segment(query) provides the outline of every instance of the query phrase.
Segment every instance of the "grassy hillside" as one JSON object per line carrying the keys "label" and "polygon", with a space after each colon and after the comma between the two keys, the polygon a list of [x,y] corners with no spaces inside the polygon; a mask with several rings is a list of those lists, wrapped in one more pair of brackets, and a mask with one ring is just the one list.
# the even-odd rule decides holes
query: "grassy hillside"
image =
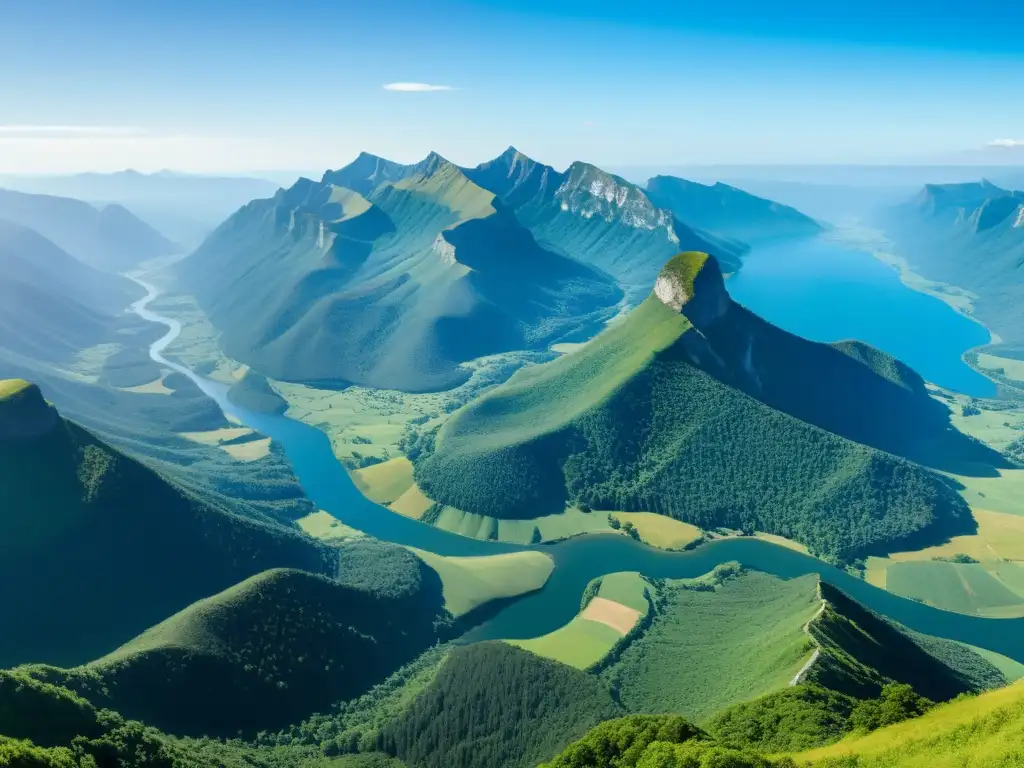
{"label": "grassy hillside", "polygon": [[362,159],[349,168],[326,173],[321,183],[304,179],[270,199],[253,201],[220,226],[178,269],[180,291],[194,294],[220,334],[226,353],[272,378],[331,386],[347,383],[408,391],[429,391],[454,387],[470,375],[458,365],[475,357],[517,349],[543,349],[555,342],[587,336],[612,315],[623,293],[607,275],[545,248],[486,192],[448,162],[433,154],[422,163],[375,176],[372,184],[363,176]]}
{"label": "grassy hillside", "polygon": [[72,198],[28,194],[0,189],[0,219],[15,223],[34,230],[80,260],[96,268],[112,272],[118,272],[134,268],[146,260],[179,252],[179,247],[136,217],[122,206],[114,204],[99,208]]}
{"label": "grassy hillside", "polygon": [[699,228],[749,243],[784,238],[812,236],[823,232],[823,226],[794,208],[750,194],[740,189],[718,182],[711,186],[671,176],[656,176],[648,180],[645,191],[655,205],[672,211],[677,218]]}
{"label": "grassy hillside", "polygon": [[231,735],[240,730],[253,734],[259,729],[283,727],[333,703],[358,696],[435,641],[445,615],[439,579],[416,558],[400,549],[371,542],[359,542],[342,547],[338,580],[294,570],[269,570],[189,607],[152,628],[114,652],[81,669],[61,673],[44,669],[37,673],[58,680],[99,704],[175,733]]}
{"label": "grassy hillside", "polygon": [[700,254],[683,254],[667,266],[653,295],[626,318],[577,351],[549,363],[520,370],[509,381],[456,412],[435,435],[428,435],[414,464],[417,484],[431,499],[461,510],[501,518],[529,518],[562,512],[571,501],[599,509],[658,512],[698,526],[758,530],[800,541],[817,554],[841,561],[926,535],[937,537],[970,529],[970,513],[949,481],[877,448],[946,466],[1005,464],[1004,457],[949,428],[949,411],[929,397],[919,377],[889,357],[861,346],[814,344],[774,328],[729,300],[714,261]]}
{"label": "grassy hillside", "polygon": [[675,217],[671,211],[658,207],[641,188],[591,165],[575,162],[563,173],[533,160],[511,147],[500,156],[475,168],[463,170],[476,184],[494,193],[545,248],[594,266],[613,276],[623,288],[630,303],[637,304],[646,296],[663,263],[673,254],[681,250],[700,250],[712,252],[730,272],[740,267],[739,257],[747,248],[742,244],[717,238],[691,228],[689,220]]}
{"label": "grassy hillside", "polygon": [[330,550],[285,527],[243,518],[214,502],[201,501],[73,423],[55,417],[34,387],[31,396],[0,412],[0,491],[5,501],[0,528],[0,596],[11,616],[18,616],[18,630],[0,636],[0,665],[38,661],[71,665],[99,657],[160,620],[194,602],[271,567],[294,567],[316,572],[331,572],[338,557]]}
{"label": "grassy hillside", "polygon": [[622,704],[631,712],[680,714],[699,721],[732,704],[753,698],[786,685],[809,658],[813,647],[803,628],[821,607],[814,576],[785,581],[752,571],[727,580],[712,588],[694,589],[685,584],[665,583],[659,590],[657,614],[649,628],[623,652],[619,660],[603,674],[617,690]]}
{"label": "grassy hillside", "polygon": [[907,260],[911,269],[926,278],[951,284],[972,292],[974,315],[998,335],[1009,350],[1020,349],[1024,341],[1024,282],[1020,256],[1024,245],[1024,230],[1020,226],[1021,207],[1024,203],[1024,193],[1010,191],[985,181],[978,183],[938,185],[927,185],[913,200],[885,211],[878,216],[878,222],[894,245],[896,252]]}
{"label": "grassy hillside", "polygon": [[822,768],[986,768],[990,766],[1011,766],[1020,764],[1020,745],[1024,736],[1024,685],[1018,683],[1009,687],[941,705],[921,717],[886,727],[865,735],[857,734],[830,746],[793,755],[798,765]]}

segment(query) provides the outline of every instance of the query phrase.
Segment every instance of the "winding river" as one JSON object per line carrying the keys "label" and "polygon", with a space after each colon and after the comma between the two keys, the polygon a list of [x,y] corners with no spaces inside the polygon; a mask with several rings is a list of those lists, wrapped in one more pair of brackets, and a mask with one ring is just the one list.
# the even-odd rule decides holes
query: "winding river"
{"label": "winding river", "polygon": [[[614,571],[639,571],[652,577],[675,578],[695,577],[709,571],[716,565],[730,560],[786,579],[814,572],[864,605],[919,632],[969,643],[1024,662],[1024,619],[988,619],[947,612],[891,594],[809,556],[755,539],[728,539],[709,543],[687,553],[659,551],[620,535],[596,534],[538,547],[552,556],[557,566],[545,588],[520,599],[465,636],[466,641],[502,638],[527,638],[550,632],[567,623],[578,611],[580,597],[589,580]],[[333,453],[327,436],[318,429],[285,417],[252,412],[228,401],[226,385],[203,378],[184,366],[166,359],[162,353],[181,330],[179,321],[159,315],[148,308],[159,292],[152,286],[136,278],[148,294],[131,307],[143,319],[169,327],[166,334],[150,346],[151,359],[188,377],[229,415],[281,444],[310,500],[343,522],[377,538],[446,555],[471,556],[523,550],[528,547],[469,539],[411,520],[370,502],[357,489]]]}

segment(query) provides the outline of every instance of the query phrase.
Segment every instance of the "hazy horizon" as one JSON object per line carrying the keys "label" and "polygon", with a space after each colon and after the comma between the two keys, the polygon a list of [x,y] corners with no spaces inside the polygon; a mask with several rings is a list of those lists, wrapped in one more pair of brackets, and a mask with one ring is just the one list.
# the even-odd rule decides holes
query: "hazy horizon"
{"label": "hazy horizon", "polygon": [[492,157],[509,143],[555,167],[580,159],[602,166],[698,165],[1018,163],[1024,141],[1024,105],[1010,97],[1024,75],[1021,47],[1003,8],[991,15],[976,7],[944,10],[942,17],[905,12],[876,0],[849,10],[795,0],[769,8],[746,0],[728,7],[686,7],[660,0],[637,8],[609,2],[566,2],[553,9],[539,2],[442,0],[427,7],[404,0],[356,6],[312,0],[289,6],[258,2],[139,4],[109,0],[84,5],[73,0],[8,4],[0,37],[0,81],[6,96],[0,124],[0,169],[6,173],[66,173],[134,169],[236,174],[253,168],[308,169],[336,168],[362,150],[411,163],[433,150],[464,166]]}

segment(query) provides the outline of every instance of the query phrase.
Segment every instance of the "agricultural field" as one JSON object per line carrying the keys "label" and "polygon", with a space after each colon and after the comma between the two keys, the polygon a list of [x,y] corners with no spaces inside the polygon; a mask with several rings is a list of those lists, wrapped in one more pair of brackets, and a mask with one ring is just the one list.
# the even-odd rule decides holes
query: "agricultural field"
{"label": "agricultural field", "polygon": [[309,535],[315,538],[327,541],[340,541],[365,537],[364,533],[343,523],[325,511],[319,510],[296,521],[300,528]]}
{"label": "agricultural field", "polygon": [[457,618],[493,600],[515,597],[543,588],[554,568],[554,561],[547,554],[532,551],[475,557],[446,557],[409,547],[441,577],[446,608]]}
{"label": "agricultural field", "polygon": [[122,391],[139,394],[153,394],[168,395],[172,394],[174,390],[166,386],[165,381],[169,372],[167,369],[163,369],[159,378],[145,384],[129,387],[121,387]]}
{"label": "agricultural field", "polygon": [[350,472],[351,476],[358,490],[371,500],[379,504],[390,504],[398,499],[413,486],[413,466],[403,455],[384,462]]}
{"label": "agricultural field", "polygon": [[611,513],[621,524],[630,523],[636,528],[641,540],[650,545],[661,549],[674,550],[682,549],[687,545],[699,539],[703,535],[701,529],[696,526],[683,522],[667,516],[649,512],[613,512]]}
{"label": "agricultural field", "polygon": [[665,582],[659,599],[665,602],[649,628],[622,653],[620,660],[604,672],[619,691],[621,701],[630,711],[653,713],[679,713],[700,722],[726,707],[786,686],[811,655],[813,646],[803,627],[821,608],[815,575],[786,581],[757,572],[744,572],[711,588],[693,589],[683,582]]}
{"label": "agricultural field", "polygon": [[644,594],[649,584],[636,572],[623,572],[607,575],[589,585],[586,592],[596,591],[581,612],[567,625],[547,635],[527,640],[511,640],[507,642],[534,653],[584,670],[603,660],[615,646],[647,613],[649,606]]}
{"label": "agricultural field", "polygon": [[253,430],[247,427],[231,427],[207,431],[178,433],[181,437],[198,444],[217,447],[236,461],[249,462],[257,461],[270,455],[271,438],[261,436]]}
{"label": "agricultural field", "polygon": [[469,380],[454,389],[442,392],[418,394],[353,386],[338,390],[318,388],[301,384],[273,381],[274,387],[289,404],[288,416],[321,429],[330,438],[335,455],[352,470],[370,462],[383,461],[402,456],[401,440],[410,428],[425,431],[443,423],[453,411],[485,390],[503,381],[519,368],[530,363],[549,359],[552,353],[527,353],[513,352],[479,358],[463,365],[472,372]]}
{"label": "agricultural field", "polygon": [[407,517],[418,520],[431,506],[434,503],[422,493],[417,485],[413,484],[400,496],[388,505],[392,511]]}
{"label": "agricultural field", "polygon": [[1002,357],[985,353],[978,353],[976,361],[977,367],[986,371],[992,371],[1015,381],[1024,383],[1024,360],[1015,359]]}
{"label": "agricultural field", "polygon": [[[452,507],[444,507],[434,525],[445,530],[478,539],[489,539],[522,544],[556,541],[587,533],[613,533],[608,522],[608,512],[584,512],[573,506],[563,513],[518,520],[496,518],[462,511]],[[535,530],[539,532],[539,540],[535,535]]]}
{"label": "agricultural field", "polygon": [[1024,571],[1015,563],[994,563],[989,566],[978,563],[954,563],[942,561],[906,561],[891,563],[886,572],[886,587],[890,592],[915,599],[943,609],[969,614],[992,617],[1024,617],[1024,597],[1012,591],[993,569],[1001,568],[1005,577],[1016,580],[1018,588],[1024,587]]}

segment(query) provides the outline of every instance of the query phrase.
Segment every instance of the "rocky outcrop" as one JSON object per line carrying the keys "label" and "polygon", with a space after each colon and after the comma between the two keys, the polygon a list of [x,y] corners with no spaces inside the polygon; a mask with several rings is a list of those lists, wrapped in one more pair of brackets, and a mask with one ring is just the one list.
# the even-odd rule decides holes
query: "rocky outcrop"
{"label": "rocky outcrop", "polygon": [[699,252],[684,252],[674,257],[665,265],[654,286],[655,296],[667,306],[683,314],[699,329],[709,326],[725,315],[730,305],[730,299],[725,288],[723,276],[716,260],[707,254]]}
{"label": "rocky outcrop", "polygon": [[0,380],[0,440],[15,440],[35,437],[50,432],[59,422],[59,415],[55,408],[45,400],[38,386],[22,380]]}

